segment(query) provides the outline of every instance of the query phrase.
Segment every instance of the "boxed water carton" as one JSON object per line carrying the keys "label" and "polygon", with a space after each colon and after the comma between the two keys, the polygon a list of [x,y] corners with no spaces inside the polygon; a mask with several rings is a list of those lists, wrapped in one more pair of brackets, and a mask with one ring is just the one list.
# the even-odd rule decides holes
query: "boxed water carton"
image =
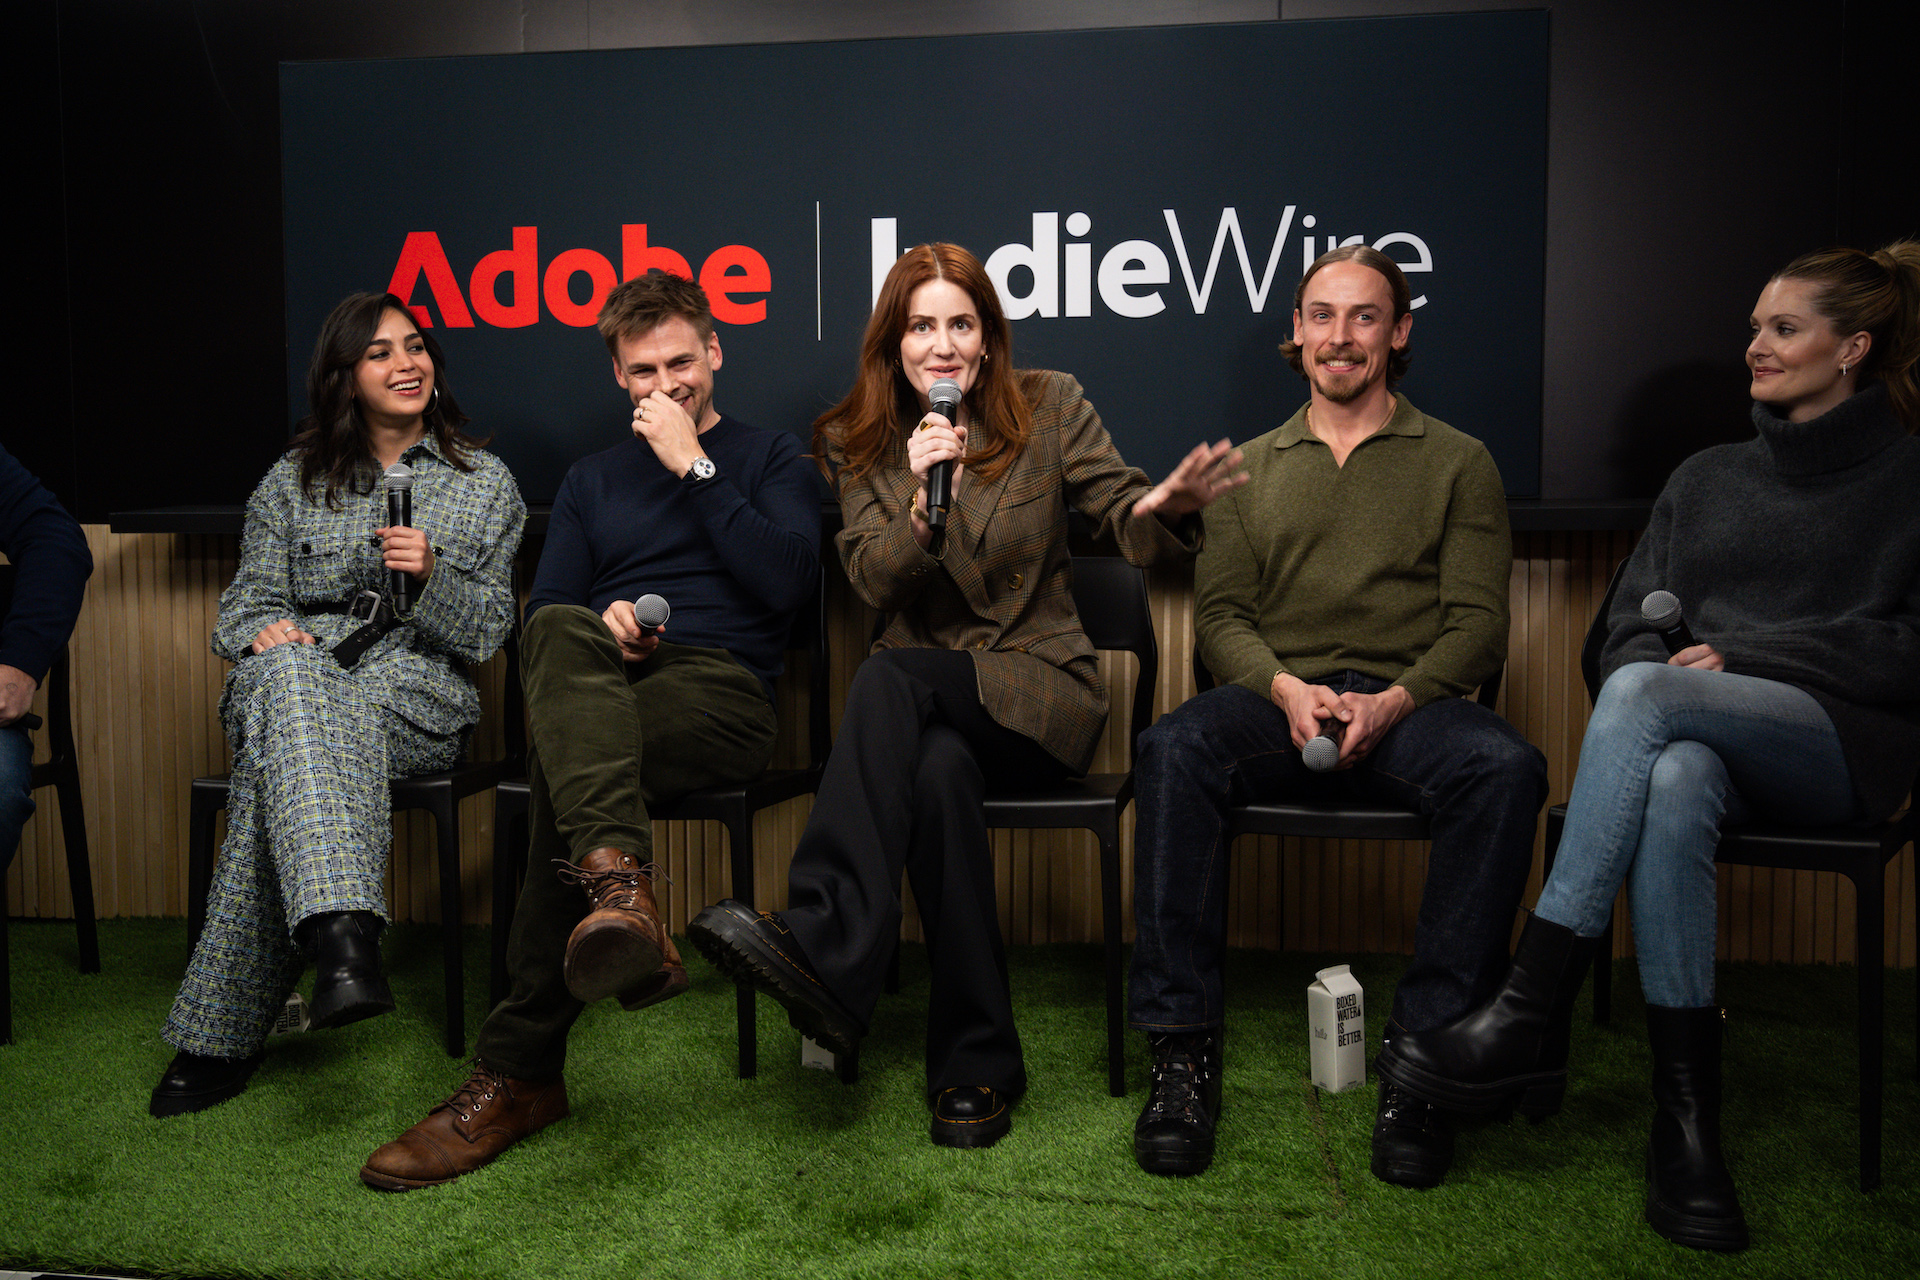
{"label": "boxed water carton", "polygon": [[1365,1084],[1365,1031],[1364,994],[1360,982],[1350,973],[1348,965],[1343,964],[1320,970],[1307,990],[1310,1028],[1310,1062],[1313,1084],[1333,1094]]}

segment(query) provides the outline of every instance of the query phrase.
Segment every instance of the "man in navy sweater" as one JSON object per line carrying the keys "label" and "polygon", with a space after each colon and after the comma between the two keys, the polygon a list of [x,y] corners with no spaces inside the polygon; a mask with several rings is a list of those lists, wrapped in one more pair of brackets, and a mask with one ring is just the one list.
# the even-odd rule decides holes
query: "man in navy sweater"
{"label": "man in navy sweater", "polygon": [[[530,732],[531,838],[527,876],[508,945],[512,989],[480,1030],[471,1077],[421,1122],[375,1152],[360,1173],[368,1185],[396,1191],[443,1183],[486,1164],[509,1146],[569,1113],[562,1071],[568,1030],[588,1002],[612,995],[634,1010],[684,992],[688,978],[653,901],[649,808],[698,788],[743,781],[766,767],[777,727],[770,695],[793,614],[816,587],[820,517],[819,483],[795,435],[747,426],[716,411],[712,386],[723,357],[705,294],[696,283],[654,269],[613,289],[598,318],[619,383],[633,405],[631,439],[573,465],[556,497],[527,612],[523,668]],[[658,595],[671,604],[671,623],[650,629],[636,616],[634,600]]]}
{"label": "man in navy sweater", "polygon": [[93,563],[81,528],[46,488],[4,448],[0,448],[0,552],[5,554],[11,568],[0,571],[0,873],[4,873],[17,848],[24,824],[34,810],[30,789],[32,744],[26,730],[33,722],[27,718],[37,688],[73,630]]}

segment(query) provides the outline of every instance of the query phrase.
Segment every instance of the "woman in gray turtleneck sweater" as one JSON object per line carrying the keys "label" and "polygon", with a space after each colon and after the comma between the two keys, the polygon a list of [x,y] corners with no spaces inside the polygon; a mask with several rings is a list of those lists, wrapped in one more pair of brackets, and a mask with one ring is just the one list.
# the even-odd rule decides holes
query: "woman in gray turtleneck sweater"
{"label": "woman in gray turtleneck sweater", "polygon": [[[1720,1150],[1720,1010],[1714,1006],[1716,891],[1714,857],[1720,823],[1753,816],[1812,825],[1879,819],[1896,808],[1920,769],[1920,392],[1920,243],[1905,242],[1871,255],[1843,248],[1806,255],[1779,271],[1758,299],[1748,351],[1756,439],[1702,451],[1675,469],[1619,582],[1600,665],[1607,678],[1589,723],[1555,869],[1525,927],[1505,986],[1485,1005],[1446,1027],[1392,1039],[1378,1059],[1382,1076],[1444,1108],[1483,1113],[1511,1105],[1537,1118],[1556,1111],[1564,1091],[1572,1004],[1621,885],[1627,887],[1655,1066],[1646,1220],[1663,1236],[1694,1248],[1743,1249],[1748,1232]],[[1643,598],[1660,589],[1682,600],[1692,635],[1673,655],[1640,613]]]}

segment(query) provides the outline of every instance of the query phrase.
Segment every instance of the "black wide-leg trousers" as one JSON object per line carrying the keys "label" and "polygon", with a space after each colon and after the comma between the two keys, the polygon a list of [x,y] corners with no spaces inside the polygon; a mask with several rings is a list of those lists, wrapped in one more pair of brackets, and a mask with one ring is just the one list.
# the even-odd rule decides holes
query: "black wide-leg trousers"
{"label": "black wide-leg trousers", "polygon": [[993,721],[981,704],[973,660],[965,651],[890,648],[870,656],[857,671],[810,820],[790,864],[788,907],[781,915],[819,977],[863,1024],[870,1022],[901,927],[901,874],[909,879],[927,938],[931,971],[926,1050],[928,1098],[949,1087],[985,1085],[1017,1097],[1027,1086],[1020,1044],[1013,1020],[1004,946],[999,928],[993,866],[982,805],[986,787],[1042,784],[1066,776],[1066,769],[1034,741]]}

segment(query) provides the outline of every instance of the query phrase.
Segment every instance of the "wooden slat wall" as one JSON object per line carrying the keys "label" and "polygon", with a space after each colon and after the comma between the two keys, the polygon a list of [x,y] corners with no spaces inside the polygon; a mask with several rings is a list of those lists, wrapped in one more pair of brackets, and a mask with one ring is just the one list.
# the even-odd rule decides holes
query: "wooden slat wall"
{"label": "wooden slat wall", "polygon": [[[234,571],[235,539],[184,535],[113,535],[103,526],[86,528],[97,566],[74,642],[76,713],[98,910],[106,916],[184,915],[187,780],[227,768],[227,751],[215,710],[225,667],[206,647],[220,591]],[[1236,845],[1230,939],[1233,945],[1349,952],[1409,950],[1425,868],[1425,845],[1244,838]],[[1631,549],[1633,535],[1617,533],[1519,534],[1511,584],[1513,631],[1501,709],[1549,758],[1552,803],[1565,800],[1576,765],[1588,704],[1576,667],[1580,643],[1613,564]],[[1851,888],[1840,876],[1722,867],[1721,954],[1732,959],[1827,962],[1853,959],[1855,910]],[[1096,941],[1100,933],[1096,849],[1086,834],[1002,831],[994,834],[1004,924],[1010,942]],[[717,824],[675,823],[656,832],[656,856],[673,880],[664,893],[673,928],[681,931],[692,912],[729,892],[725,835]],[[7,880],[8,911],[17,916],[70,917],[57,809],[45,791]],[[1191,578],[1183,569],[1150,575],[1161,654],[1156,713],[1190,697]],[[401,920],[437,920],[430,821],[414,814],[397,820],[391,907]],[[785,902],[785,865],[806,818],[807,800],[761,815],[755,831],[758,903],[775,908]],[[463,806],[462,898],[467,921],[488,919],[492,802],[479,796]],[[830,591],[834,714],[870,635],[872,614],[837,580]],[[1905,967],[1915,964],[1914,852],[1907,850],[1888,877],[1886,960]],[[782,762],[795,761],[804,748],[805,682],[790,679],[781,685]],[[486,714],[477,749],[498,754],[503,663],[497,658],[480,671]],[[1110,722],[1096,768],[1125,764],[1124,716]],[[1134,677],[1131,658],[1107,659],[1107,679],[1123,697]],[[1528,901],[1540,888],[1538,855]]]}

